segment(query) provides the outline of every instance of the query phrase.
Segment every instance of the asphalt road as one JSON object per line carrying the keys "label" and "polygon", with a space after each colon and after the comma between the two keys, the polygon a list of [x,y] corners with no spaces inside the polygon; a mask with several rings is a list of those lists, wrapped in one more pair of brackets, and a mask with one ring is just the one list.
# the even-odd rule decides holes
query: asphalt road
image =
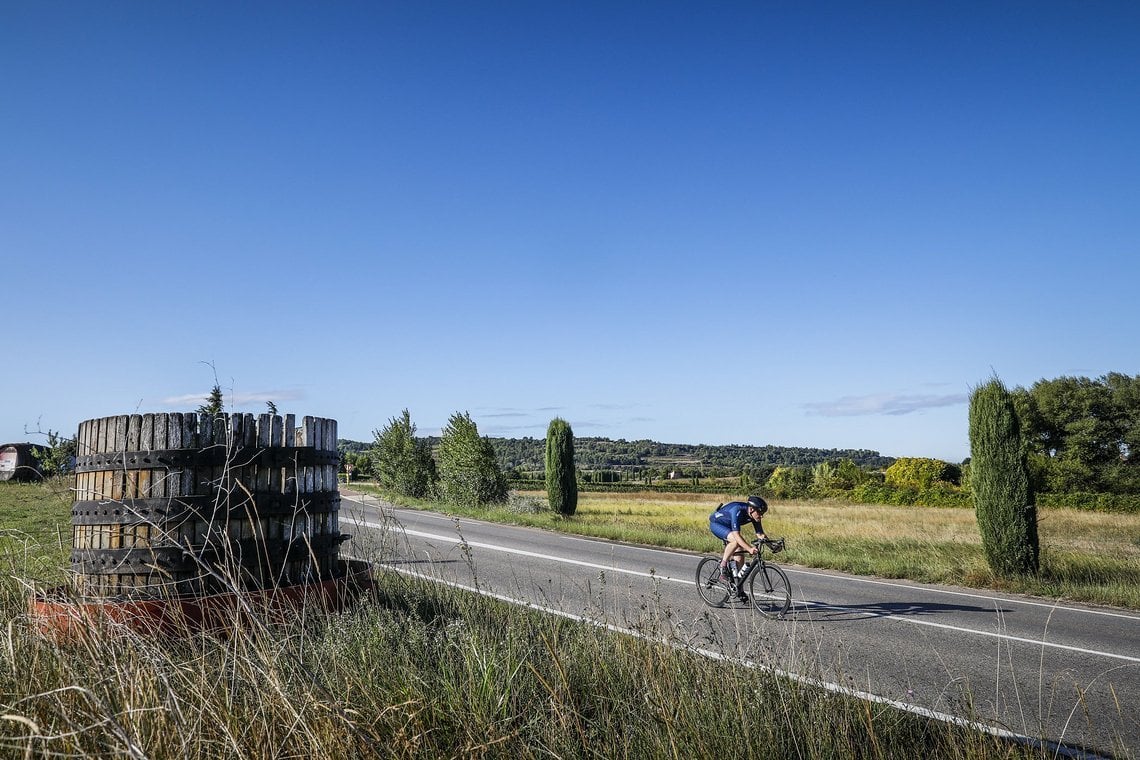
{"label": "asphalt road", "polygon": [[[808,569],[781,562],[793,585],[793,609],[784,621],[767,620],[750,609],[710,609],[696,595],[693,578],[698,555],[445,516],[437,513],[397,509],[370,498],[342,492],[341,529],[356,535],[347,550],[399,571],[418,574],[529,604],[762,664],[804,678],[943,715],[970,720],[1024,736],[1116,756],[1140,757],[1140,614],[953,587],[922,585]],[[794,545],[778,559],[795,562]]]}

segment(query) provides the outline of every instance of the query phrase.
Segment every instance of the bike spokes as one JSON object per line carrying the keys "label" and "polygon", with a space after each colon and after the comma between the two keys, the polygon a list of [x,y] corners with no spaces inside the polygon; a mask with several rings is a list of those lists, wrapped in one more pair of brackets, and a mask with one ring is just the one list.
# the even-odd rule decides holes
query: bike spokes
{"label": "bike spokes", "polygon": [[778,618],[783,616],[790,607],[791,603],[790,583],[782,569],[773,564],[765,563],[762,567],[755,571],[750,579],[752,602],[755,609],[768,617]]}
{"label": "bike spokes", "polygon": [[719,558],[705,557],[698,564],[696,575],[696,584],[698,592],[704,602],[715,607],[723,607],[729,597],[730,591],[727,585],[721,582]]}

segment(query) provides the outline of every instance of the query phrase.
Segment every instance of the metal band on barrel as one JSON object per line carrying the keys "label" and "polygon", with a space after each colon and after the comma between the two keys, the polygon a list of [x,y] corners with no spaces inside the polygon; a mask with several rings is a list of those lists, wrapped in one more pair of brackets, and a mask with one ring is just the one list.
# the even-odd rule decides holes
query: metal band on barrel
{"label": "metal band on barrel", "polygon": [[144,451],[108,452],[76,456],[75,471],[79,473],[107,471],[162,469],[174,469],[223,466],[242,467],[253,465],[271,468],[329,466],[340,465],[340,455],[337,451],[320,450],[310,447],[249,447],[230,449],[224,446],[214,446],[202,449],[159,449]]}
{"label": "metal band on barrel", "polygon": [[233,493],[228,497],[188,496],[157,498],[84,501],[73,502],[71,521],[72,525],[129,524],[163,524],[189,519],[213,519],[224,515],[229,518],[240,518],[248,515],[263,517],[322,514],[339,511],[340,494],[336,490],[323,492],[274,494],[254,492],[249,496],[243,492]]}

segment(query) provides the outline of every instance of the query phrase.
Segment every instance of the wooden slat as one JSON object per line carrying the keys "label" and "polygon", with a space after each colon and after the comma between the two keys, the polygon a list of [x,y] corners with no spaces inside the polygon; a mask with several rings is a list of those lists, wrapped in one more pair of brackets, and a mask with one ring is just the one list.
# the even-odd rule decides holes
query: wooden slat
{"label": "wooden slat", "polygon": [[[326,435],[325,444],[325,450],[331,452],[337,451],[337,422],[333,419],[326,419],[325,428]],[[338,490],[339,485],[337,465],[326,465],[326,486],[327,490],[332,491]]]}
{"label": "wooden slat", "polygon": [[[298,480],[298,492],[302,494],[308,494],[313,492],[314,484],[313,468],[309,466],[299,467],[297,476]],[[305,416],[302,421],[302,425],[299,431],[299,447],[309,447],[314,429],[314,418],[310,416]]]}
{"label": "wooden slat", "polygon": [[[258,431],[257,446],[264,449],[270,445],[272,433],[271,415],[267,414],[258,415]],[[256,491],[259,493],[266,493],[269,489],[269,467],[259,466],[257,469],[256,482]]]}
{"label": "wooden slat", "polygon": [[[183,447],[183,413],[172,413],[167,415],[167,439],[166,448],[171,449],[179,449]],[[176,497],[184,495],[182,488],[183,471],[179,468],[172,468],[168,471],[165,496]]]}
{"label": "wooden slat", "polygon": [[[155,414],[153,425],[153,435],[154,449],[167,449],[169,414]],[[169,494],[169,488],[168,484],[169,474],[166,469],[156,471],[152,477],[151,488],[151,498],[166,498]]]}
{"label": "wooden slat", "polygon": [[[76,439],[76,452],[78,456],[82,456],[86,454],[87,444],[87,435],[90,425],[90,421],[85,422],[81,422],[78,429]],[[77,473],[76,486],[76,500],[85,500],[89,499],[88,492],[89,479],[88,478],[89,473]]]}
{"label": "wooden slat", "polygon": [[[199,447],[198,430],[198,415],[194,413],[183,413],[182,448],[195,449]],[[182,473],[180,495],[189,496],[197,493],[197,483],[200,477],[194,467],[186,467]]]}
{"label": "wooden slat", "polygon": [[[142,420],[140,435],[140,450],[149,452],[154,450],[154,414],[144,414]],[[151,498],[151,485],[155,472],[148,469],[139,472],[138,492],[141,498]]]}
{"label": "wooden slat", "polygon": [[[252,413],[247,413],[243,415],[242,430],[242,437],[240,443],[242,448],[251,449],[257,445],[257,418]],[[240,480],[245,492],[252,493],[256,487],[256,473],[253,467],[242,467]]]}
{"label": "wooden slat", "polygon": [[[272,415],[271,422],[270,445],[275,448],[279,448],[283,446],[284,429],[284,419],[279,415]],[[269,490],[273,493],[282,493],[286,469],[281,467],[277,467],[271,469],[270,476]]]}
{"label": "wooden slat", "polygon": [[[206,413],[198,413],[197,418],[196,441],[195,448],[206,449],[213,445],[213,417]],[[213,489],[213,485],[215,481],[215,467],[201,467],[196,470],[195,476],[194,493],[206,493]]]}
{"label": "wooden slat", "polygon": [[[313,448],[319,451],[323,449],[323,443],[325,435],[325,418],[314,418],[314,434],[311,444]],[[327,488],[325,481],[325,467],[318,465],[313,467],[314,473],[314,492],[324,492]]]}
{"label": "wooden slat", "polygon": [[[102,453],[105,449],[103,448],[104,440],[105,420],[101,418],[94,421],[94,427],[92,433],[92,453]],[[105,471],[95,472],[91,482],[92,494],[90,499],[99,499],[103,498],[103,491]]]}
{"label": "wooden slat", "polygon": [[[126,450],[136,452],[141,450],[141,433],[142,419],[141,415],[135,414],[128,417]],[[139,486],[140,474],[138,470],[131,470],[126,473],[124,492],[124,498],[139,498]]]}
{"label": "wooden slat", "polygon": [[[231,413],[229,417],[226,445],[229,452],[235,452],[242,448],[244,421],[244,416],[239,413]],[[242,492],[241,481],[244,469],[242,462],[234,461],[227,468],[225,490],[234,498],[240,498]],[[227,457],[232,459],[232,453]]]}
{"label": "wooden slat", "polygon": [[[114,427],[113,452],[120,453],[127,451],[127,431],[129,416],[125,415],[115,417]],[[125,482],[125,470],[115,470],[113,474],[113,479],[110,492],[110,498],[117,501],[123,498]]]}

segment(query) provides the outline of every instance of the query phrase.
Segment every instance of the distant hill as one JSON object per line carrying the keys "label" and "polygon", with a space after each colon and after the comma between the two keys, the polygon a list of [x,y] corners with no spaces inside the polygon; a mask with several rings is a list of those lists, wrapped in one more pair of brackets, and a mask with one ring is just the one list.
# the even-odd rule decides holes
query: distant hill
{"label": "distant hill", "polygon": [[[765,478],[777,466],[811,466],[847,458],[866,469],[883,469],[896,461],[873,450],[831,449],[773,446],[669,444],[648,440],[630,441],[597,437],[574,437],[575,458],[578,469],[585,471],[602,471],[649,472],[663,477],[672,471],[678,477],[714,477],[737,476],[745,472],[757,479]],[[490,438],[500,465],[505,472],[539,473],[544,470],[545,438]],[[363,451],[371,447],[370,443],[342,440],[337,443],[342,451]],[[427,437],[433,446],[439,442],[438,437]]]}
{"label": "distant hill", "polygon": [[[895,460],[871,450],[830,449],[772,446],[670,444],[647,440],[630,441],[596,437],[576,437],[574,441],[576,465],[582,470],[610,470],[675,472],[677,477],[699,476],[703,477],[734,476],[746,472],[754,476],[767,474],[777,466],[812,466],[825,462],[848,458],[863,468],[874,469],[888,467]],[[501,467],[507,471],[537,472],[544,469],[545,439],[527,438],[488,438],[495,449]]]}

